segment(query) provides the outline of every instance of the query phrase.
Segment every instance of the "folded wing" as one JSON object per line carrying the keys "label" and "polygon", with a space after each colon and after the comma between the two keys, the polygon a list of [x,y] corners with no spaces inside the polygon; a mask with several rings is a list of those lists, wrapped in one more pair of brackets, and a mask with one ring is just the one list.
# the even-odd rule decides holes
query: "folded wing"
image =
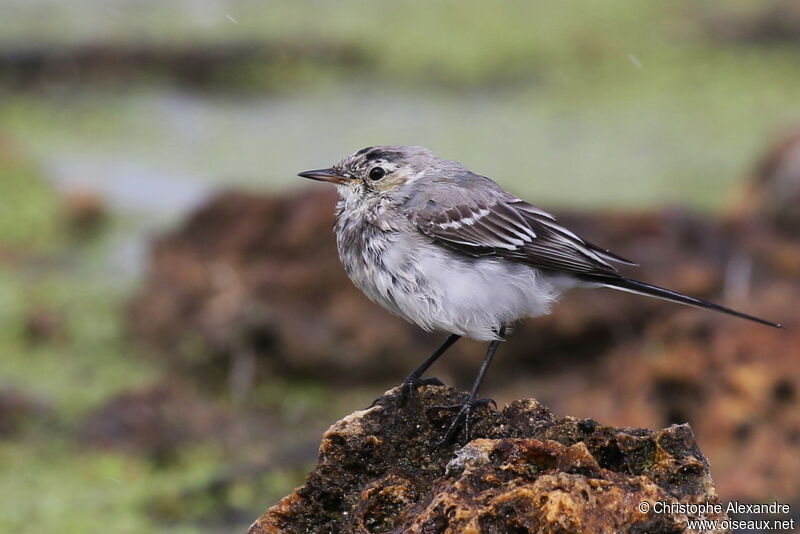
{"label": "folded wing", "polygon": [[496,256],[529,264],[541,268],[581,273],[600,273],[609,274],[617,272],[610,262],[617,262],[636,265],[630,261],[589,243],[557,223],[553,216],[515,197],[503,198],[497,194],[481,199],[472,199],[467,203],[451,204],[429,202],[424,209],[412,214],[411,218],[421,232],[443,245],[471,256]]}
{"label": "folded wing", "polygon": [[739,312],[716,304],[622,276],[610,262],[636,264],[588,242],[557,223],[553,216],[519,199],[501,191],[491,189],[480,197],[461,198],[458,202],[451,199],[438,202],[428,201],[423,209],[408,213],[409,217],[419,230],[440,244],[470,256],[494,256],[525,263],[538,268],[568,273],[585,282],[720,312],[779,328],[777,323]]}

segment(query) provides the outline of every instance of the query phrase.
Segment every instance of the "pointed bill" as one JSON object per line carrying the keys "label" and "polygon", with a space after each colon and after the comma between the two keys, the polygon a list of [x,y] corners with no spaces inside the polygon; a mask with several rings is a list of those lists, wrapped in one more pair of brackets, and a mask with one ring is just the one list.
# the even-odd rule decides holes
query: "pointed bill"
{"label": "pointed bill", "polygon": [[324,168],[326,169],[321,169],[306,171],[297,174],[298,176],[315,180],[328,182],[336,184],[343,184],[355,180],[352,178],[346,177],[339,174],[332,168]]}

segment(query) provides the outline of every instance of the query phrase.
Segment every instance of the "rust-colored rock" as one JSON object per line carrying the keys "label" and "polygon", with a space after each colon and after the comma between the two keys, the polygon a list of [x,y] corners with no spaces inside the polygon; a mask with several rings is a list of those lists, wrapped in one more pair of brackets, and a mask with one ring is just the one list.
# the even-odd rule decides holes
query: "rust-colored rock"
{"label": "rust-colored rock", "polygon": [[800,5],[794,0],[769,0],[753,4],[753,9],[739,10],[729,10],[725,7],[720,10],[711,12],[703,17],[707,31],[711,37],[723,42],[739,45],[795,45],[800,44]]}
{"label": "rust-colored rock", "polygon": [[641,338],[615,347],[593,366],[568,375],[526,384],[525,391],[535,391],[559,412],[598,417],[611,424],[642,425],[690,422],[713,466],[718,490],[722,498],[758,502],[771,497],[794,503],[800,495],[800,457],[795,452],[800,439],[800,378],[797,371],[800,360],[800,286],[776,282],[772,288],[759,290],[758,305],[750,303],[753,312],[778,317],[786,326],[785,331],[689,312],[649,326]]}
{"label": "rust-colored rock", "polygon": [[335,192],[317,188],[286,196],[274,196],[224,193],[193,214],[182,228],[155,243],[145,285],[131,307],[131,325],[139,341],[173,367],[191,370],[193,376],[218,384],[222,369],[241,382],[263,380],[279,371],[283,375],[324,376],[330,380],[342,379],[357,380],[388,374],[401,375],[409,366],[390,357],[415,346],[419,354],[428,350],[422,332],[369,302],[348,280],[338,260],[332,230]]}
{"label": "rust-colored rock", "polygon": [[800,235],[800,164],[800,126],[795,126],[775,138],[766,149],[754,167],[751,179],[742,186],[728,214],[741,223],[743,219],[752,226],[757,225],[765,226],[777,236],[793,240],[796,246]]}
{"label": "rust-colored rock", "polygon": [[52,425],[56,420],[53,408],[45,399],[39,398],[13,387],[2,387],[0,391],[0,439],[6,439],[16,435],[30,425],[37,422],[43,426]]}
{"label": "rust-colored rock", "polygon": [[56,309],[40,306],[35,306],[27,312],[24,318],[24,332],[26,341],[32,345],[55,341],[61,341],[66,337],[65,324],[65,320],[61,312]]}
{"label": "rust-colored rock", "polygon": [[800,128],[796,126],[779,135],[767,148],[755,167],[751,179],[740,188],[727,214],[730,226],[736,230],[750,257],[757,258],[759,263],[770,270],[770,274],[789,278],[796,281],[800,278]]}
{"label": "rust-colored rock", "polygon": [[82,424],[79,433],[83,442],[97,447],[119,451],[141,453],[155,461],[164,462],[172,460],[181,446],[197,440],[224,440],[233,427],[233,420],[223,411],[197,395],[188,388],[177,383],[166,381],[117,395],[89,415]]}
{"label": "rust-colored rock", "polygon": [[76,189],[64,191],[62,201],[63,209],[67,225],[74,236],[79,239],[85,239],[96,236],[109,220],[109,214],[106,205],[101,195],[96,192],[89,190]]}
{"label": "rust-colored rock", "polygon": [[[535,400],[514,401],[500,411],[483,408],[474,419],[474,440],[464,446],[435,447],[452,415],[438,406],[456,403],[463,395],[448,387],[423,387],[411,406],[399,407],[396,401],[396,390],[390,391],[372,408],[349,415],[332,426],[323,436],[317,467],[308,477],[306,483],[269,510],[250,527],[249,534],[324,532],[492,533],[497,532],[610,533],[623,532],[674,533],[686,530],[686,514],[642,512],[640,502],[718,503],[717,495],[706,462],[688,425],[677,425],[658,431],[603,426],[590,419],[558,418]],[[711,514],[706,518],[723,519],[723,514]]]}

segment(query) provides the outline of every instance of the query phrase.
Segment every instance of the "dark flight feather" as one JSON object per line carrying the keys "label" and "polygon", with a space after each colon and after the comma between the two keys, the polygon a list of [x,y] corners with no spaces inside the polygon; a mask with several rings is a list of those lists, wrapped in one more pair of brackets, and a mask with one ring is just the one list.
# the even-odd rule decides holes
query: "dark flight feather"
{"label": "dark flight feather", "polygon": [[622,276],[610,276],[580,275],[579,278],[585,281],[596,283],[615,289],[652,297],[700,308],[713,310],[777,328],[782,328],[782,325],[718,305],[714,303],[692,297],[664,288]]}
{"label": "dark flight feather", "polygon": [[609,262],[637,265],[633,262],[588,242],[558,224],[553,216],[517,198],[504,198],[490,197],[481,202],[474,200],[471,205],[452,205],[447,207],[430,205],[413,220],[422,232],[439,244],[473,257],[495,256],[527,264],[541,269],[570,274],[582,281],[678,303],[717,311],[770,326],[781,328],[779,324],[746,314],[709,302],[622,276]]}

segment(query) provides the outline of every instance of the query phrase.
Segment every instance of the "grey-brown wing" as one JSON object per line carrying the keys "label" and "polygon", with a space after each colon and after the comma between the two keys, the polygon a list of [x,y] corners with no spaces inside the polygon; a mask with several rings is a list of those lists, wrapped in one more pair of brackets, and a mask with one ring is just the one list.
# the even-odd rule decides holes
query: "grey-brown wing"
{"label": "grey-brown wing", "polygon": [[578,273],[595,273],[614,274],[617,270],[608,262],[634,263],[589,243],[557,223],[553,216],[515,197],[503,198],[499,195],[488,195],[481,199],[472,199],[467,203],[428,202],[424,209],[412,214],[411,218],[419,230],[440,244],[470,256],[497,256],[529,264],[541,268]]}

